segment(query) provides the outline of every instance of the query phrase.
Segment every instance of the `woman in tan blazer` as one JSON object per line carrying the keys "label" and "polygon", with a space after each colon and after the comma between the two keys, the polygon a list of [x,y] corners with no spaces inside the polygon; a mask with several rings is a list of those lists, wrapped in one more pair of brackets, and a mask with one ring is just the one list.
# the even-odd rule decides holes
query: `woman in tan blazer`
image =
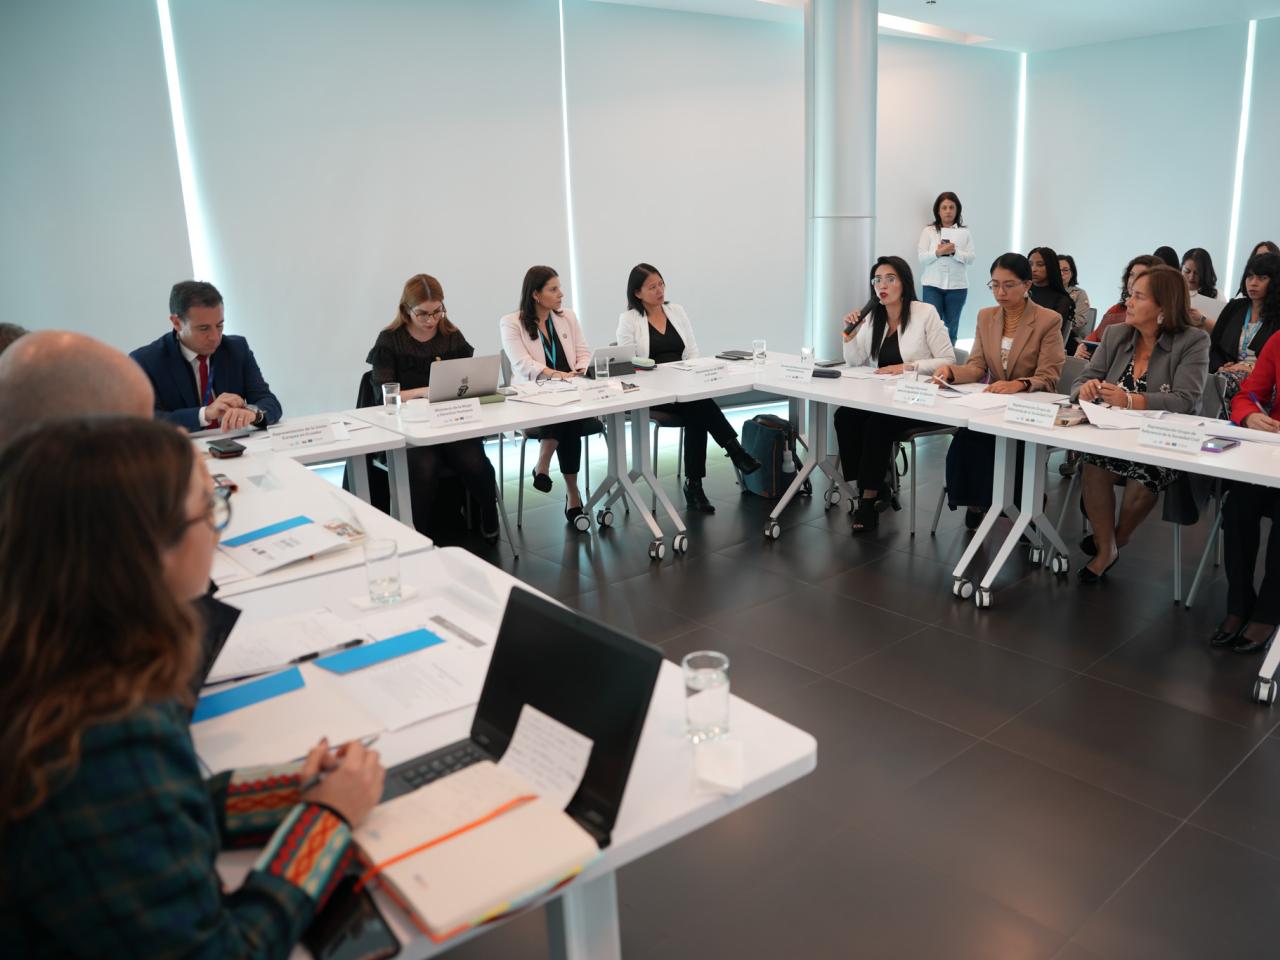
{"label": "woman in tan blazer", "polygon": [[[1002,394],[1055,390],[1065,361],[1061,316],[1030,301],[1031,271],[1028,259],[1017,253],[1005,253],[992,263],[989,285],[998,305],[979,311],[972,353],[965,364],[940,366],[934,377],[949,383],[988,382],[987,392]],[[965,525],[974,530],[991,503],[994,462],[994,437],[961,429],[954,438],[947,455],[946,480],[950,509],[960,505],[969,507]]]}

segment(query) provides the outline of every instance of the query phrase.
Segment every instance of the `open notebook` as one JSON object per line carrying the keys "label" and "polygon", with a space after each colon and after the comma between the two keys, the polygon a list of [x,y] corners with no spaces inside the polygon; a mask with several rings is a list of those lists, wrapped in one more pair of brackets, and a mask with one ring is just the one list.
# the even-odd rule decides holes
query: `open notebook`
{"label": "open notebook", "polygon": [[515,908],[577,874],[600,853],[596,841],[565,812],[537,795],[534,787],[517,773],[486,759],[378,806],[354,834],[371,876],[394,898],[423,932],[438,942]]}

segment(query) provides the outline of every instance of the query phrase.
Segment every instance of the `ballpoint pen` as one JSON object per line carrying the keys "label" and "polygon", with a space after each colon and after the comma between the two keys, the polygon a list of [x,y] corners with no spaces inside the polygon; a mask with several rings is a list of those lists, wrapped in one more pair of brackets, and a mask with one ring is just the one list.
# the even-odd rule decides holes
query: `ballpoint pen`
{"label": "ballpoint pen", "polygon": [[301,664],[329,655],[358,647],[368,642],[367,638],[359,637],[331,647],[297,656],[281,664],[251,672],[210,682],[205,685],[211,687],[245,680],[275,672],[284,668]]}
{"label": "ballpoint pen", "polygon": [[[322,774],[318,773],[303,781],[299,789],[299,794],[304,794],[319,784],[322,779]],[[355,742],[359,742],[363,747],[367,748],[373,745],[379,738],[381,734],[374,734],[361,738]],[[342,749],[341,745],[338,749]]]}

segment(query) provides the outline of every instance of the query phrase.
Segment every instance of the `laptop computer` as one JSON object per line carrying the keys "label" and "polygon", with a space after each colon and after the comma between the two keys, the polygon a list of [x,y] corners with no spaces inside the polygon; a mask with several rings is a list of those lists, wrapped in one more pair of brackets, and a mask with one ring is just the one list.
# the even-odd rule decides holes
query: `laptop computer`
{"label": "laptop computer", "polygon": [[633,360],[636,354],[636,349],[634,345],[611,346],[598,348],[593,352],[591,361],[585,374],[589,378],[595,379],[595,365],[597,358],[608,357],[610,376],[615,376],[635,373],[636,369]]}
{"label": "laptop computer", "polygon": [[512,739],[523,705],[528,704],[593,740],[593,747],[581,785],[565,810],[604,848],[609,842],[662,661],[659,649],[522,589],[512,588],[468,738],[388,769],[382,800],[390,799],[478,761],[500,759]]}
{"label": "laptop computer", "polygon": [[428,399],[431,403],[498,395],[498,388],[500,372],[500,355],[494,355],[448,360],[436,360],[431,366]]}
{"label": "laptop computer", "polygon": [[217,585],[210,584],[210,590],[193,602],[203,622],[204,630],[202,637],[201,662],[191,680],[191,689],[194,697],[198,697],[208,677],[241,613],[240,609],[216,599],[213,595]]}

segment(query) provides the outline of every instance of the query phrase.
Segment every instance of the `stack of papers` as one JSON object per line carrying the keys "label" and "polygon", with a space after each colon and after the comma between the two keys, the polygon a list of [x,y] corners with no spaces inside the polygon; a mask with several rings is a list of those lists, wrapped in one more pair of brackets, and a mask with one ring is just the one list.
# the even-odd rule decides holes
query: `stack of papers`
{"label": "stack of papers", "polygon": [[303,515],[296,515],[221,541],[218,550],[252,575],[256,576],[311,557],[347,547],[350,540]]}
{"label": "stack of papers", "polygon": [[1106,430],[1139,430],[1145,421],[1159,419],[1163,411],[1145,411],[1125,410],[1101,404],[1083,403],[1081,407],[1090,423],[1096,427]]}

